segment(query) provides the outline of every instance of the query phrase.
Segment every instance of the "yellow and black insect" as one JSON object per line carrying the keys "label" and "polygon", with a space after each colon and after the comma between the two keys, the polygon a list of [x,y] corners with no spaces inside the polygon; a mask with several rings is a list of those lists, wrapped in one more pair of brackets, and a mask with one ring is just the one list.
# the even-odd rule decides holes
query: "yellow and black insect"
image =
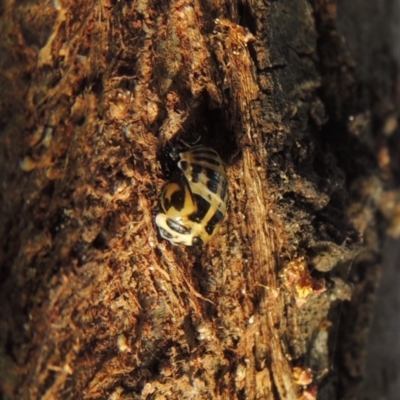
{"label": "yellow and black insect", "polygon": [[200,246],[208,242],[218,230],[224,218],[226,212],[228,196],[227,177],[224,165],[217,152],[209,147],[197,146],[178,154],[177,159],[178,172],[165,187],[162,194],[161,205],[164,212],[157,215],[155,221],[161,236],[175,245],[179,244]]}

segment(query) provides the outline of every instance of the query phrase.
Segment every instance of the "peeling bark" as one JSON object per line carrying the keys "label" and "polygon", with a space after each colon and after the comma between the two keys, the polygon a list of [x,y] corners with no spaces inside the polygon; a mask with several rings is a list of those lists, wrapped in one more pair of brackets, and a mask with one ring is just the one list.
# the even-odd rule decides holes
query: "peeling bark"
{"label": "peeling bark", "polygon": [[[1,238],[0,385],[4,399],[67,399],[72,398],[153,399],[354,399],[363,376],[366,330],[379,271],[382,239],[399,234],[398,162],[399,149],[397,68],[389,51],[383,51],[376,80],[356,62],[369,53],[368,43],[362,41],[357,52],[345,43],[342,36],[341,3],[327,0],[213,2],[197,0],[69,3],[34,0],[27,3],[9,0],[1,8],[1,81],[0,120]],[[174,246],[160,239],[154,223],[162,187],[168,179],[165,151],[180,141],[215,147],[227,165],[230,201],[227,220],[210,244],[200,249]]]}

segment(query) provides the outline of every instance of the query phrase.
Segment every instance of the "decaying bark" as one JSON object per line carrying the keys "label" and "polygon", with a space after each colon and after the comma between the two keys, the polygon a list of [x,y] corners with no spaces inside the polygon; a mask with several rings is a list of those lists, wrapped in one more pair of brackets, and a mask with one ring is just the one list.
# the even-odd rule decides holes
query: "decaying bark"
{"label": "decaying bark", "polygon": [[[360,69],[341,35],[335,1],[192,1],[73,2],[34,0],[27,3],[8,0],[1,9],[1,167],[1,352],[0,381],[4,399],[68,399],[72,398],[149,399],[352,399],[362,378],[363,350],[371,297],[378,277],[381,241],[386,232],[398,235],[398,193],[390,188],[399,154],[394,74],[384,82],[372,82],[369,71]],[[182,248],[160,240],[154,224],[160,192],[168,177],[164,168],[165,148],[179,140],[213,146],[226,162],[230,186],[229,216],[218,234],[206,248]],[[386,227],[382,222],[382,214],[392,222]],[[370,50],[362,41],[361,54]]]}

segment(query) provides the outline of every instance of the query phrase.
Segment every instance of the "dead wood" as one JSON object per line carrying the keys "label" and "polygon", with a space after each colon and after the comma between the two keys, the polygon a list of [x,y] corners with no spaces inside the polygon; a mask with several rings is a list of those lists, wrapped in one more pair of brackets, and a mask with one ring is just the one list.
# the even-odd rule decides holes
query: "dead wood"
{"label": "dead wood", "polygon": [[[371,61],[367,39],[354,50],[340,36],[347,25],[338,17],[336,1],[211,1],[94,2],[33,1],[19,2],[9,0],[1,5],[1,84],[3,95],[0,101],[1,241],[0,381],[3,399],[181,399],[353,399],[363,375],[365,333],[371,314],[370,307],[379,272],[381,242],[386,235],[399,235],[399,203],[395,176],[398,171],[398,95],[395,84],[397,70],[389,51],[382,51],[377,80],[372,80],[371,69],[358,65],[361,55]],[[165,167],[165,149],[180,140],[190,143],[198,141],[216,149],[227,164],[230,200],[227,221],[209,245],[201,249],[173,246],[159,238],[154,222],[161,191],[168,177]],[[386,36],[373,43],[383,46]]]}

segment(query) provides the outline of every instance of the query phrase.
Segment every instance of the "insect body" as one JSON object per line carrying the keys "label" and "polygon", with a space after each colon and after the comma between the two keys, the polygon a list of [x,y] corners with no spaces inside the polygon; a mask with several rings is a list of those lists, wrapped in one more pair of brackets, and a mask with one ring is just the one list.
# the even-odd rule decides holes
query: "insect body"
{"label": "insect body", "polygon": [[169,240],[172,244],[197,245],[202,245],[208,242],[217,231],[222,222],[226,212],[228,195],[227,186],[227,177],[224,165],[217,152],[210,148],[202,146],[197,146],[179,154],[177,164],[178,168],[177,173],[165,187],[162,194],[161,205],[164,212],[157,215],[155,221],[163,238]]}

